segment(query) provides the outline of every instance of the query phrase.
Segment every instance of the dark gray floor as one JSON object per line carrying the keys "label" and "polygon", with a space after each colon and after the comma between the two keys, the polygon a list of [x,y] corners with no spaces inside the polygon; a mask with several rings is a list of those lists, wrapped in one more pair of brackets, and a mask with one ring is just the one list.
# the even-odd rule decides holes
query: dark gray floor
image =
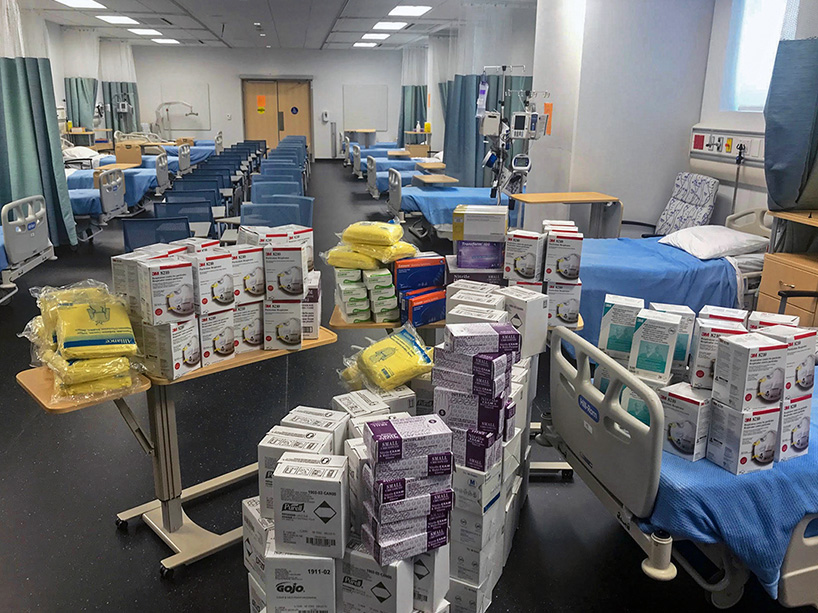
{"label": "dark gray floor", "polygon": [[[3,424],[0,439],[0,611],[247,611],[247,579],[238,545],[179,571],[170,582],[158,578],[159,561],[170,554],[162,542],[140,522],[132,522],[127,534],[114,529],[114,513],[154,498],[151,465],[111,404],[61,416],[45,415],[14,382],[14,375],[28,365],[28,343],[14,336],[37,311],[27,288],[43,284],[64,284],[90,277],[110,282],[109,256],[122,251],[122,235],[115,223],[98,238],[92,250],[85,246],[76,253],[62,252],[58,261],[45,264],[21,280],[21,291],[9,307],[0,307],[0,333]],[[648,580],[640,571],[641,552],[578,478],[571,483],[545,482],[533,484],[510,559],[496,592],[490,612],[538,612],[683,611],[704,610],[704,593],[685,574],[665,585]],[[175,386],[183,485],[188,486],[254,461],[260,437],[295,404],[328,406],[331,396],[342,392],[335,372],[350,344],[363,342],[362,333],[340,332],[338,344]],[[375,202],[339,163],[315,163],[311,191],[315,198],[316,251],[324,251],[336,242],[335,234],[353,220],[386,218],[386,204]],[[186,507],[189,514],[204,525],[223,532],[240,524],[239,500],[257,493],[257,486],[250,481],[232,491]],[[779,611],[779,607],[752,581],[736,611]],[[316,262],[324,272],[324,324],[332,309],[332,278],[321,261]],[[143,397],[134,403],[139,418],[148,425]],[[541,375],[539,399],[547,396],[547,380]]]}

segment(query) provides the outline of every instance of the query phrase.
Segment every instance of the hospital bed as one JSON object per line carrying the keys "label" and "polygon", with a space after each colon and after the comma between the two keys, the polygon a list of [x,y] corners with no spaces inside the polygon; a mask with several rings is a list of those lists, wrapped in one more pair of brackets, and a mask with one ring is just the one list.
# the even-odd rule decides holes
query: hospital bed
{"label": "hospital bed", "polygon": [[[344,166],[349,166],[353,163],[352,146],[354,145],[361,146],[357,141],[352,141],[349,135],[345,135],[343,141],[341,151],[344,158]],[[377,142],[370,148],[381,149],[397,149],[397,142]]]}
{"label": "hospital bed", "polygon": [[[125,184],[125,199],[130,215],[140,212],[144,209],[138,206],[151,191],[160,196],[170,184],[167,168],[167,153],[157,157],[156,169],[138,168],[123,169]],[[80,170],[66,169],[66,177],[69,190],[74,189],[94,189],[94,170],[88,169]]]}
{"label": "hospital bed", "polygon": [[4,205],[0,211],[0,220],[2,224],[2,231],[0,235],[0,305],[7,303],[18,290],[14,281],[43,262],[56,259],[49,237],[46,206],[43,196],[39,195],[14,201]]}
{"label": "hospital bed", "polygon": [[379,199],[381,194],[389,191],[389,171],[393,169],[399,172],[402,180],[402,186],[410,186],[413,176],[420,173],[416,169],[417,162],[435,161],[434,158],[415,158],[392,160],[367,156],[366,161],[367,174],[366,172],[367,189],[374,199]]}
{"label": "hospital bed", "polygon": [[364,160],[369,156],[376,158],[389,159],[388,152],[392,149],[380,148],[372,148],[362,149],[358,144],[352,144],[352,173],[359,179],[363,179],[363,175],[366,170]]}
{"label": "hospital bed", "polygon": [[125,200],[125,179],[122,169],[112,169],[99,174],[99,188],[69,189],[69,196],[74,216],[77,226],[77,237],[80,242],[91,242],[95,236],[101,232],[110,219],[127,213],[127,206]]}
{"label": "hospital bed", "polygon": [[[769,594],[787,608],[808,605],[818,608],[818,454],[814,453],[777,464],[770,470],[737,476],[703,459],[693,463],[661,450],[666,433],[663,408],[656,393],[609,356],[568,329],[560,327],[552,331],[551,372],[551,423],[544,423],[546,437],[646,554],[641,567],[648,577],[662,581],[673,580],[680,565],[708,595],[710,602],[718,608],[730,608],[740,600],[751,571]],[[650,416],[650,426],[627,413],[617,400],[624,385],[646,402]],[[593,386],[590,360],[609,369],[610,382],[604,394]],[[678,545],[681,540],[691,542],[719,571],[703,577],[702,563]],[[811,436],[818,441],[818,403],[813,403]],[[562,349],[570,345],[576,357],[576,366],[571,365]]]}

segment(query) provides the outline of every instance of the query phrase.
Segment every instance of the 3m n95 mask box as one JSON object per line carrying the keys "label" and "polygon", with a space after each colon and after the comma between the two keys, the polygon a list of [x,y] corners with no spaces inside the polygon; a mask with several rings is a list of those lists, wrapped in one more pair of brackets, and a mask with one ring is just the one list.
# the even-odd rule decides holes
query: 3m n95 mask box
{"label": "3m n95 mask box", "polygon": [[474,241],[504,242],[507,230],[508,206],[466,205],[458,205],[454,210],[452,215],[453,231],[452,240],[457,241],[467,240]]}
{"label": "3m n95 mask box", "polygon": [[308,407],[299,405],[282,418],[281,425],[289,427],[331,433],[333,437],[332,453],[336,455],[343,455],[344,448],[343,444],[346,437],[349,415],[343,412],[326,409]]}
{"label": "3m n95 mask box", "polygon": [[509,322],[520,332],[522,341],[520,354],[523,358],[537,355],[546,350],[547,344],[548,318],[548,309],[549,297],[541,293],[520,287],[509,287],[497,291],[497,294],[505,298],[505,310],[509,316]]}
{"label": "3m n95 mask box", "polygon": [[691,385],[696,388],[712,389],[715,364],[719,338],[728,335],[742,335],[748,333],[743,324],[737,322],[712,319],[697,318],[694,327],[694,332],[691,349],[689,375]]}
{"label": "3m n95 mask box", "polygon": [[142,320],[151,325],[156,325],[192,319],[195,314],[195,302],[192,267],[191,262],[174,257],[137,261],[139,291]]}
{"label": "3m n95 mask box", "polygon": [[302,612],[319,611],[323,613],[336,613],[336,601],[335,582],[336,560],[327,556],[297,555],[276,551],[268,553],[265,560],[265,581],[267,606],[269,611],[292,612]]}
{"label": "3m n95 mask box", "polygon": [[728,322],[737,323],[746,327],[749,313],[748,311],[741,309],[735,309],[731,308],[706,305],[699,311],[698,318],[708,319],[712,319],[723,322]]}
{"label": "3m n95 mask box", "polygon": [[281,552],[342,558],[346,548],[348,533],[348,491],[347,458],[343,456],[288,453],[281,456],[273,474],[273,498],[275,502],[275,536],[276,550]]}
{"label": "3m n95 mask box", "polygon": [[185,246],[187,253],[200,253],[220,248],[220,241],[217,239],[211,239],[195,237],[190,238],[171,241],[169,244],[175,246]]}
{"label": "3m n95 mask box", "polygon": [[540,281],[543,277],[543,263],[545,244],[545,235],[539,233],[522,230],[510,230],[506,236],[504,266],[503,270],[505,279],[510,280],[533,281]]}
{"label": "3m n95 mask box", "polygon": [[241,225],[239,228],[237,238],[237,244],[242,245],[246,244],[253,245],[269,245],[286,246],[289,242],[289,233],[284,228],[276,227]]}
{"label": "3m n95 mask box", "polygon": [[413,559],[414,588],[413,592],[414,610],[423,613],[437,613],[442,605],[446,602],[445,597],[449,590],[449,545],[444,545],[432,551],[419,554]]}
{"label": "3m n95 mask box", "polygon": [[158,326],[142,325],[144,343],[143,347],[149,371],[168,380],[174,380],[200,368],[202,364],[198,322],[194,319],[188,321],[164,324]]}
{"label": "3m n95 mask box", "polygon": [[548,233],[544,263],[544,278],[552,281],[565,280],[571,281],[579,279],[581,256],[583,240],[583,234],[553,231]]}
{"label": "3m n95 mask box", "polygon": [[800,325],[800,317],[796,315],[773,313],[768,313],[760,311],[752,311],[748,317],[748,331],[755,331],[760,329],[779,325],[797,327]]}
{"label": "3m n95 mask box", "polygon": [[403,560],[381,567],[373,558],[362,543],[353,543],[348,547],[343,559],[337,561],[336,576],[337,611],[347,613],[410,613],[413,609],[413,580],[411,560]]}
{"label": "3m n95 mask box", "polygon": [[785,375],[784,398],[787,399],[812,393],[814,382],[816,343],[816,330],[792,327],[783,325],[778,325],[763,328],[761,333],[771,338],[788,344]]}
{"label": "3m n95 mask box", "polygon": [[785,461],[807,454],[809,450],[809,440],[812,399],[812,395],[804,395],[799,397],[784,400],[782,405],[779,434],[779,443],[776,449],[775,461]]}
{"label": "3m n95 mask box", "polygon": [[199,317],[199,329],[201,342],[202,366],[209,366],[235,357],[235,349],[237,342],[234,332],[233,310],[228,310]]}
{"label": "3m n95 mask box", "polygon": [[664,450],[687,460],[696,461],[705,458],[710,424],[710,408],[711,400],[709,394],[693,388],[686,381],[660,389],[659,396],[664,412],[666,434],[663,445]]}
{"label": "3m n95 mask box", "polygon": [[235,301],[232,256],[230,252],[218,249],[203,253],[182,255],[181,258],[192,263],[194,295],[197,315],[206,315],[233,307]]}
{"label": "3m n95 mask box", "polygon": [[599,347],[609,355],[619,360],[628,360],[630,356],[635,325],[637,316],[644,307],[644,299],[606,294],[604,303],[598,343]]}
{"label": "3m n95 mask box", "polygon": [[263,323],[264,319],[263,302],[258,302],[238,305],[234,311],[234,332],[238,343],[236,346],[236,353],[244,353],[261,349],[264,341],[264,327]]}
{"label": "3m n95 mask box", "polygon": [[301,349],[303,324],[302,319],[302,304],[300,300],[281,300],[277,301],[264,301],[264,350],[297,350]]}
{"label": "3m n95 mask box", "polygon": [[672,362],[681,321],[680,316],[673,314],[643,309],[637,315],[631,351],[628,364],[629,371],[635,374],[642,379],[650,382],[664,384],[668,383],[670,379]]}
{"label": "3m n95 mask box", "polygon": [[650,303],[651,310],[679,315],[681,319],[681,323],[674,353],[671,370],[673,374],[684,375],[687,368],[687,360],[693,335],[696,316],[694,311],[685,305],[679,305],[660,303]]}
{"label": "3m n95 mask box", "polygon": [[306,250],[307,260],[307,270],[312,271],[314,268],[314,232],[312,228],[295,224],[287,224],[278,227],[279,230],[284,230],[288,232],[288,244],[291,246],[301,246]]}
{"label": "3m n95 mask box", "polygon": [[752,411],[737,411],[713,399],[711,406],[711,423],[706,456],[708,460],[735,474],[739,475],[772,468],[776,449],[779,443],[779,430],[780,410],[779,406]]}
{"label": "3m n95 mask box", "polygon": [[267,285],[266,298],[270,300],[286,300],[295,299],[302,300],[305,296],[305,290],[304,277],[308,272],[307,259],[307,249],[302,246],[289,246],[285,247],[266,245],[264,249],[265,276]]}
{"label": "3m n95 mask box", "polygon": [[241,245],[236,245],[224,248],[232,254],[232,258],[235,301],[237,305],[245,304],[259,301],[264,299],[266,294],[264,265],[263,246]]}
{"label": "3m n95 mask box", "polygon": [[578,278],[574,282],[547,280],[547,293],[549,297],[548,306],[548,322],[550,327],[562,326],[570,328],[578,327],[582,285]]}
{"label": "3m n95 mask box", "polygon": [[768,408],[773,405],[779,406],[784,394],[786,362],[788,345],[784,342],[754,332],[743,335],[721,337],[718,344],[712,393],[712,398],[737,411],[745,411]]}

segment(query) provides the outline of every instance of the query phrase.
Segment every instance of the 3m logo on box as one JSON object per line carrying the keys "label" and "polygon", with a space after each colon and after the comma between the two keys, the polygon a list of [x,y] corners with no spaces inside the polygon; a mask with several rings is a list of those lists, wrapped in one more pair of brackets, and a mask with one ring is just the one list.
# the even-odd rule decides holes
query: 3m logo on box
{"label": "3m logo on box", "polygon": [[[290,512],[299,513],[303,512],[304,508],[304,503],[284,503],[282,506],[282,512]],[[268,474],[272,474],[271,471],[268,471]]]}

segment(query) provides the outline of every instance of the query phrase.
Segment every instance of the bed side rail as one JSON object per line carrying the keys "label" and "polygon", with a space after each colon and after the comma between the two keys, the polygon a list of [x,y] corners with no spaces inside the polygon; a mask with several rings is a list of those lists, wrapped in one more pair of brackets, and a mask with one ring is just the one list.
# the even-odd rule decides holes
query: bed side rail
{"label": "bed side rail", "polygon": [[[220,130],[215,137],[214,141],[215,143],[215,154],[218,155],[222,153],[224,149],[223,138],[223,134]],[[188,158],[188,166],[189,164],[189,156]],[[188,157],[189,155],[189,148],[188,150]]]}
{"label": "bed side rail", "polygon": [[157,156],[156,163],[157,185],[157,194],[163,193],[170,185],[170,181],[168,167],[168,156],[166,152],[164,152]]}
{"label": "bed side rail", "polygon": [[804,517],[794,530],[790,542],[782,567],[779,585],[779,601],[787,607],[797,607],[810,605],[818,609],[818,551],[818,514],[812,514]]}
{"label": "bed side rail", "polygon": [[11,265],[21,265],[31,258],[52,249],[48,231],[46,204],[43,195],[37,195],[14,201],[4,205],[0,213],[6,254]]}
{"label": "bed side rail", "polygon": [[120,169],[113,169],[100,173],[99,178],[100,200],[104,216],[109,219],[112,217],[126,212],[124,172]]}
{"label": "bed side rail", "polygon": [[[659,484],[664,423],[664,413],[657,395],[652,389],[600,350],[566,328],[558,327],[552,332],[551,397],[553,427],[557,436],[590,472],[595,479],[630,512],[637,517],[648,517],[652,512]],[[625,386],[641,398],[649,409],[650,427],[629,413],[619,403],[620,394]],[[609,386],[604,394],[592,385],[590,359],[607,367],[612,376]],[[561,351],[563,342],[573,346],[576,353],[577,368],[571,365]]]}
{"label": "bed side rail", "polygon": [[363,176],[362,175],[361,166],[361,149],[359,145],[355,144],[356,145],[352,145],[353,159],[353,173],[359,177]]}
{"label": "bed side rail", "polygon": [[388,208],[390,213],[399,218],[401,218],[402,183],[402,178],[399,171],[391,167],[388,171],[388,183],[389,187]]}
{"label": "bed side rail", "polygon": [[367,172],[367,189],[372,197],[377,200],[380,195],[377,186],[377,162],[375,158],[371,156],[367,156],[366,162]]}
{"label": "bed side rail", "polygon": [[757,208],[734,214],[728,216],[725,221],[725,226],[732,229],[768,238],[770,238],[772,233],[771,224],[766,223],[767,219],[768,209],[764,208]]}
{"label": "bed side rail", "polygon": [[179,174],[185,174],[190,171],[190,145],[186,143],[178,146],[178,156]]}

